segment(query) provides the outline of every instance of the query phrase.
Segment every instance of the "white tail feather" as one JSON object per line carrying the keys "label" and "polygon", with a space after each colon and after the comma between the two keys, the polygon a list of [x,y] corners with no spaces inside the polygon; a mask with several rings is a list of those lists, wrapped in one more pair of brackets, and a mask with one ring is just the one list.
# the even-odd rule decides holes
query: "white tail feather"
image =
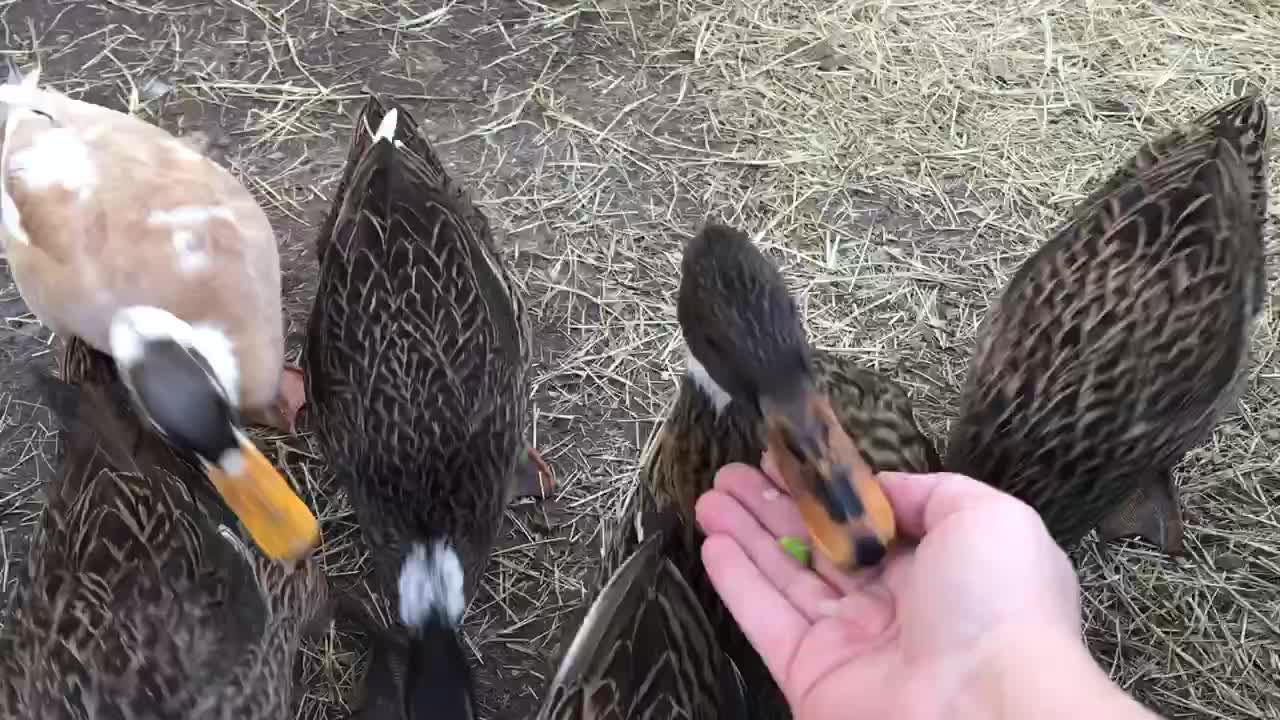
{"label": "white tail feather", "polygon": [[393,108],[388,111],[381,120],[377,129],[374,135],[374,142],[385,139],[394,142],[398,121],[398,111]]}
{"label": "white tail feather", "polygon": [[429,548],[422,543],[414,543],[404,560],[398,581],[399,597],[399,611],[402,623],[410,627],[421,627],[432,613],[442,611],[449,622],[456,626],[460,623],[466,608],[464,571],[456,552],[445,540],[436,540]]}
{"label": "white tail feather", "polygon": [[6,246],[9,239],[29,244],[30,240],[21,226],[21,219],[16,205],[7,188],[8,159],[11,139],[15,123],[9,122],[9,105],[15,105],[21,107],[30,106],[34,101],[34,94],[38,85],[40,74],[39,67],[25,76],[10,58],[8,65],[8,75],[4,84],[0,84],[0,125],[3,129],[0,141],[0,238],[4,239]]}

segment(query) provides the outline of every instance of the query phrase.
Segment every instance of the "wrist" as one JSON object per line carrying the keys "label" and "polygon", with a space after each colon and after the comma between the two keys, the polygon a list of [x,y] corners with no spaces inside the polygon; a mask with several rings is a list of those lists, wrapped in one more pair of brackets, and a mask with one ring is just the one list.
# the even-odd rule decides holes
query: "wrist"
{"label": "wrist", "polygon": [[1105,717],[1117,720],[1158,720],[1157,716],[1144,708],[1110,680],[1092,658],[1078,636],[1064,632],[1029,631],[1021,629],[989,635],[960,687],[953,708],[943,716],[973,720],[1010,720],[1031,717],[1047,720]]}

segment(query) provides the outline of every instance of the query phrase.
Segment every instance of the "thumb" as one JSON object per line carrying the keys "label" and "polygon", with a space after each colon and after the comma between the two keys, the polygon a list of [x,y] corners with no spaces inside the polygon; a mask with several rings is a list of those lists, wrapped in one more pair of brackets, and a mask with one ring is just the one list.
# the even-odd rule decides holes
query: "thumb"
{"label": "thumb", "polygon": [[896,522],[903,533],[919,539],[958,512],[993,503],[1024,503],[1009,495],[970,477],[953,473],[938,473],[924,474],[889,472],[881,472],[877,476],[893,508]]}

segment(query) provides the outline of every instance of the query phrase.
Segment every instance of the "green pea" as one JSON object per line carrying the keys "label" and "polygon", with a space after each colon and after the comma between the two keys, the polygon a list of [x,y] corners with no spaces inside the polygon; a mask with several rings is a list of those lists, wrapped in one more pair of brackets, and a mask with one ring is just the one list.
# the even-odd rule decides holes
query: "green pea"
{"label": "green pea", "polygon": [[796,537],[787,536],[779,539],[779,543],[785,551],[805,567],[809,567],[811,559],[810,550],[808,544],[801,539]]}

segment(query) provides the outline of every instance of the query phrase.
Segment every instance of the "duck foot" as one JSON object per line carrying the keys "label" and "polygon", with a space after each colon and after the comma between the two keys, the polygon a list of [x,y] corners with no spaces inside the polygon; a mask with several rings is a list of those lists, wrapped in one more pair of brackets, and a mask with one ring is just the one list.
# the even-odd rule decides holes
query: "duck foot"
{"label": "duck foot", "polygon": [[513,480],[511,497],[512,501],[528,498],[544,499],[555,491],[554,475],[551,469],[537,449],[530,446],[525,449],[525,460],[518,463]]}
{"label": "duck foot", "polygon": [[282,370],[277,396],[273,404],[264,409],[256,410],[246,410],[243,415],[248,424],[265,426],[286,434],[294,434],[296,427],[296,420],[299,412],[306,402],[306,392],[305,375],[297,365],[285,364]]}
{"label": "duck foot", "polygon": [[1183,555],[1183,521],[1171,471],[1164,470],[1150,474],[1124,502],[1102,520],[1098,527],[1100,540],[1107,542],[1135,535],[1153,544],[1168,556]]}

